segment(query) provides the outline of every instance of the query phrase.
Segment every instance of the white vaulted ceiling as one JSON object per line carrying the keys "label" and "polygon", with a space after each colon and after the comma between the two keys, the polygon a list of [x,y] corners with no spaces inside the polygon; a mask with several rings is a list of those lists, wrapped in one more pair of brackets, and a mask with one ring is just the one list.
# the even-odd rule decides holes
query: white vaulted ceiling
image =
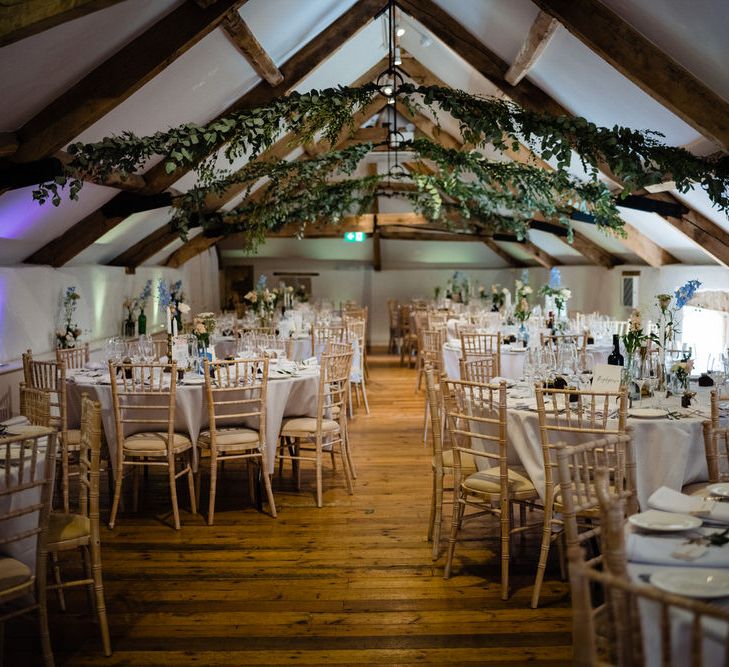
{"label": "white vaulted ceiling", "polygon": [[[60,95],[126,45],[189,0],[126,0],[0,48],[0,73],[4,102],[0,107],[0,132],[14,133]],[[145,135],[186,122],[209,122],[262,80],[221,28],[215,28],[128,97],[72,139],[92,142],[128,130]],[[687,146],[705,155],[720,149],[608,63],[561,25],[526,78],[571,112],[602,126],[622,125],[662,132],[667,143]],[[729,100],[726,29],[729,24],[729,1],[641,0],[600,0],[722,98]],[[77,202],[64,201],[60,207],[39,206],[31,200],[31,187],[8,191],[0,196],[0,265],[17,265],[110,201],[119,192],[113,188],[86,183]],[[247,0],[238,11],[279,68],[321,32],[353,10],[358,0]],[[540,9],[529,0],[432,0],[508,65],[514,61]],[[447,44],[412,17],[401,15],[406,31],[401,45],[419,62],[452,87],[480,94],[500,94],[497,88]],[[381,19],[372,20],[291,89],[299,91],[352,83],[387,55]],[[106,264],[168,223],[171,213],[164,207],[130,215],[69,260],[73,264]],[[716,264],[716,259],[659,215],[621,208],[624,220],[685,264]],[[443,244],[389,240],[384,257],[406,264],[444,263]],[[587,263],[584,255],[549,233],[532,231],[531,242],[563,264]],[[607,238],[587,223],[575,223],[576,230],[624,263],[638,263],[642,260],[618,238]],[[729,221],[698,188],[686,194],[673,193],[680,200],[728,233]],[[504,267],[505,261],[482,243],[456,243],[450,251],[485,267]],[[260,252],[268,256],[294,254],[296,240],[274,239]],[[174,240],[143,263],[162,264],[182,242]],[[322,239],[308,252],[318,259],[334,251],[333,241]],[[520,245],[504,242],[499,245],[518,260],[533,261]],[[181,192],[195,185],[194,174],[186,174],[172,186]],[[337,249],[357,260],[372,249],[366,244],[356,248]],[[457,135],[457,127],[444,121],[444,128]],[[228,242],[222,255],[236,251]]]}

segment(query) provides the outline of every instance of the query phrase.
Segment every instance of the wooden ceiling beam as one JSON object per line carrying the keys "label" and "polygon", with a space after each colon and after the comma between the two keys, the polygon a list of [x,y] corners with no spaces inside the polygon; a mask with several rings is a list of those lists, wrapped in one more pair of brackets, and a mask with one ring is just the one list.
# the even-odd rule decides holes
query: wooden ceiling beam
{"label": "wooden ceiling beam", "polygon": [[94,123],[129,97],[218,26],[230,9],[241,5],[247,0],[222,0],[205,10],[190,2],[183,3],[68,89],[23,125],[17,132],[20,146],[11,159],[17,162],[28,162],[53,155]]}
{"label": "wooden ceiling beam", "polygon": [[482,42],[457,20],[431,0],[398,0],[399,7],[416,20],[465,60],[494,85],[503,91],[508,91],[508,96],[527,109],[535,109],[555,115],[571,115],[567,109],[535,85],[525,79],[513,86],[504,78],[509,68],[508,64],[487,48]]}
{"label": "wooden ceiling beam", "polygon": [[560,264],[558,260],[537,246],[531,240],[525,240],[522,244],[524,249],[543,267],[549,269]]}
{"label": "wooden ceiling beam", "polygon": [[527,264],[513,256],[500,246],[492,239],[485,239],[483,242],[489,249],[510,266],[515,268],[526,267]]}
{"label": "wooden ceiling beam", "polygon": [[[697,244],[716,261],[724,266],[729,266],[729,234],[722,228],[707,217],[693,209],[687,208],[687,212],[680,217],[669,216],[665,218],[671,225]],[[651,193],[644,194],[648,198],[669,203],[677,203],[683,205],[673,194],[667,192]]]}
{"label": "wooden ceiling beam", "polygon": [[0,10],[0,47],[4,46],[39,33],[69,21],[117,4],[123,0],[24,0],[20,2],[4,3]]}
{"label": "wooden ceiling beam", "polygon": [[729,149],[729,104],[627,23],[605,5],[597,0],[532,0],[540,9],[558,19],[562,25],[591,49],[663,106],[681,118],[703,135],[715,141],[724,149]]}
{"label": "wooden ceiling beam", "polygon": [[573,239],[571,244],[563,239],[566,244],[576,250],[593,264],[607,268],[612,268],[621,262],[619,259],[603,248],[577,229],[573,229]]}
{"label": "wooden ceiling beam", "polygon": [[650,239],[629,223],[625,222],[623,228],[626,235],[627,236],[617,239],[632,252],[644,261],[650,266],[658,268],[665,265],[679,263],[679,260],[666,250]]}
{"label": "wooden ceiling beam", "polygon": [[276,86],[282,83],[285,78],[253,33],[236,8],[227,13],[222,23],[222,28],[232,42],[245,58],[257,74],[272,86]]}
{"label": "wooden ceiling beam", "polygon": [[540,11],[531,27],[527,37],[515,59],[504,76],[505,80],[513,86],[519,83],[539,59],[559,26],[559,22],[545,11]]}
{"label": "wooden ceiling beam", "polygon": [[[360,0],[360,2],[303,47],[282,66],[286,86],[291,90],[314,69],[335,52],[337,48],[367,24],[384,4],[384,0]],[[27,258],[24,262],[38,264],[51,264],[56,267],[64,265],[85,248],[94,243],[101,236],[98,232],[102,229],[106,232],[121,223],[123,219],[106,220],[99,224],[104,215],[102,209],[98,209],[63,233]],[[283,84],[273,88],[265,80],[243,95],[216,118],[223,117],[237,109],[260,106],[287,92]],[[153,194],[163,192],[188,172],[188,169],[180,169],[170,174],[166,174],[163,162],[144,175],[147,182],[146,193]],[[228,11],[232,5],[231,0],[221,0],[212,7],[217,9],[226,4]],[[87,224],[92,219],[95,224]]]}

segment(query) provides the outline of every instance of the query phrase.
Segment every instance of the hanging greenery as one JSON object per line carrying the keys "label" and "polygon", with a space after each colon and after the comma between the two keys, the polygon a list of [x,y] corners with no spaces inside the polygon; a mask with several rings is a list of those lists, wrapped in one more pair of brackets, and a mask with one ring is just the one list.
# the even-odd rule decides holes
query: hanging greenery
{"label": "hanging greenery", "polygon": [[[429,219],[453,224],[455,219],[468,219],[473,227],[526,235],[531,217],[561,218],[568,226],[571,208],[593,215],[599,226],[619,232],[623,228],[611,194],[597,178],[599,168],[606,168],[623,183],[626,193],[670,176],[682,192],[699,182],[717,207],[729,212],[729,160],[712,161],[660,143],[657,133],[619,127],[601,128],[580,117],[559,117],[527,111],[508,101],[472,95],[448,88],[404,84],[396,91],[398,102],[413,110],[426,107],[437,117],[446,112],[458,121],[463,142],[480,148],[490,144],[502,151],[524,143],[544,160],[556,159],[557,169],[549,172],[532,165],[488,160],[478,152],[450,150],[423,139],[401,144],[399,150],[411,151],[415,161],[435,163],[435,172],[412,174],[412,190],[400,194]],[[191,226],[201,225],[211,232],[247,231],[252,247],[270,230],[294,222],[303,225],[320,219],[335,221],[368,210],[385,177],[350,178],[373,145],[362,144],[341,150],[332,150],[313,159],[288,162],[253,160],[287,132],[292,134],[291,147],[322,139],[335,147],[344,130],[355,130],[354,115],[381,94],[377,86],[370,84],[358,88],[340,87],[281,97],[260,108],[239,111],[205,125],[188,124],[143,138],[127,132],[92,144],[72,144],[66,175],[41,184],[33,193],[34,199],[59,205],[64,187],[75,200],[82,185],[79,172],[99,181],[116,172],[123,177],[137,171],[150,160],[162,156],[167,173],[194,167],[199,184],[177,200],[174,222],[183,236]],[[245,203],[228,212],[206,212],[205,202],[208,195],[222,194],[233,184],[244,184]],[[219,145],[229,162],[247,155],[249,163],[236,172],[216,166]],[[566,172],[575,151],[591,178],[584,183]],[[253,188],[262,179],[269,179],[259,195],[247,199]]]}

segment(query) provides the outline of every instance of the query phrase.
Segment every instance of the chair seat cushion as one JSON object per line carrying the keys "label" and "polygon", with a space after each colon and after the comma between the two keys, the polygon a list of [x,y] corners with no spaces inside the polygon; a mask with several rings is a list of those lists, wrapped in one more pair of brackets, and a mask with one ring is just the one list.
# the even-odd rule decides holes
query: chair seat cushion
{"label": "chair seat cushion", "polygon": [[7,590],[18,586],[31,579],[32,575],[30,568],[20,561],[7,557],[0,557],[0,591]]}
{"label": "chair seat cushion", "polygon": [[48,534],[48,541],[49,545],[69,540],[73,540],[90,535],[90,522],[88,518],[82,515],[52,512],[49,519]]}
{"label": "chair seat cushion", "polygon": [[[317,419],[313,417],[297,417],[285,421],[280,432],[282,436],[290,436],[299,433],[316,433],[317,427]],[[322,431],[325,433],[331,433],[339,430],[339,422],[329,419],[322,419]]]}
{"label": "chair seat cushion", "polygon": [[[241,427],[216,428],[216,447],[220,450],[226,451],[241,450],[248,450],[257,448],[259,443],[259,432],[253,429]],[[210,448],[211,444],[211,436],[210,431],[205,431],[199,434],[197,442],[198,446],[205,448]]]}
{"label": "chair seat cushion", "polygon": [[[476,470],[476,465],[473,456],[465,453],[461,453],[461,464],[463,469]],[[443,468],[453,468],[454,465],[453,460],[453,450],[447,449],[442,452]],[[435,468],[435,457],[433,457],[433,465]]]}
{"label": "chair seat cushion", "polygon": [[[479,471],[469,476],[463,481],[462,486],[466,490],[484,494],[493,494],[497,495],[501,493],[500,480],[500,472],[498,467],[493,467],[487,470]],[[516,467],[512,468],[507,469],[508,477],[508,485],[510,494],[514,497],[528,497],[537,495],[536,489],[523,468]]]}
{"label": "chair seat cushion", "polygon": [[[125,451],[134,454],[139,455],[144,454],[161,456],[166,454],[166,445],[168,436],[168,432],[141,432],[125,438],[123,446]],[[175,453],[180,452],[192,447],[191,441],[187,435],[177,433],[173,433],[173,450]]]}

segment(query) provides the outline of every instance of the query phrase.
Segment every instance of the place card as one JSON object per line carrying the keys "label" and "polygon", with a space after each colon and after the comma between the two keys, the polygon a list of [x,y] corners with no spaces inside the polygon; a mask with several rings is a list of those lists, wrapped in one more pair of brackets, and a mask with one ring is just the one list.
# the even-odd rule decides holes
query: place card
{"label": "place card", "polygon": [[612,392],[618,392],[620,388],[622,371],[624,367],[605,364],[598,364],[594,366],[592,386],[590,390],[593,392],[603,393]]}

